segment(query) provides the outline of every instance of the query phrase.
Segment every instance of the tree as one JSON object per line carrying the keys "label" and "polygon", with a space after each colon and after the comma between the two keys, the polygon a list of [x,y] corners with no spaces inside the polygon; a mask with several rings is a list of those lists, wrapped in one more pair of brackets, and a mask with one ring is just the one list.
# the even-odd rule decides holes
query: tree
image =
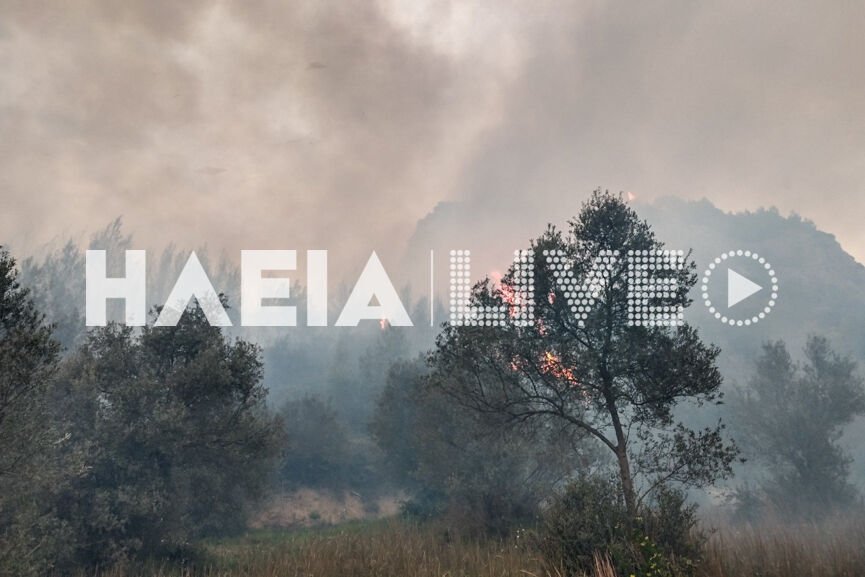
{"label": "tree", "polygon": [[51,377],[56,368],[59,347],[52,337],[51,328],[34,306],[28,290],[19,285],[15,260],[0,246],[0,572],[7,570],[18,574],[42,569],[45,529],[51,522],[47,509],[35,498],[39,488],[50,484],[54,470],[50,463],[50,452],[55,440],[47,416],[47,400]]}
{"label": "tree", "polygon": [[[661,262],[663,245],[656,240],[650,228],[621,198],[597,190],[569,226],[568,236],[551,226],[531,247],[530,256],[524,257],[534,286],[534,323],[506,323],[502,326],[466,326],[448,325],[439,336],[430,360],[433,370],[431,385],[440,388],[458,402],[477,411],[502,415],[513,422],[528,423],[552,418],[595,439],[615,457],[622,498],[629,516],[636,519],[640,502],[658,485],[675,482],[687,486],[707,484],[730,473],[737,449],[722,438],[723,425],[698,431],[690,430],[674,418],[674,409],[682,403],[719,402],[722,378],[715,364],[720,349],[703,343],[695,329],[686,324],[671,327],[670,317],[657,323],[629,323],[629,314],[651,304],[669,307],[673,311],[689,306],[688,290],[696,283],[693,261],[669,272],[643,267],[650,262]],[[498,288],[483,280],[472,288],[472,305],[479,310],[507,310],[510,315],[520,315],[513,298],[517,280],[517,268],[512,266]],[[635,301],[629,299],[629,286],[640,278],[651,281],[668,276],[678,281],[667,291]],[[571,302],[563,286],[588,286],[595,279],[597,302]],[[591,275],[593,267],[605,258],[603,251],[619,251],[605,277]],[[550,269],[547,257],[560,264],[558,272]],[[636,255],[636,265],[631,267],[627,255]]]}
{"label": "tree", "polygon": [[580,444],[581,435],[565,431],[552,420],[530,430],[509,427],[499,415],[480,413],[453,404],[440,390],[426,386],[426,367],[419,361],[400,362],[393,365],[371,426],[371,433],[387,457],[386,462],[394,479],[414,497],[406,506],[407,511],[423,517],[442,514],[458,530],[470,533],[504,534],[516,523],[532,521],[540,505],[569,474],[574,459],[579,457],[589,464],[595,457]]}
{"label": "tree", "polygon": [[856,491],[848,481],[850,458],[838,444],[844,428],[858,415],[865,414],[865,390],[855,362],[833,351],[827,338],[810,336],[804,349],[804,360],[801,364],[793,361],[783,341],[766,343],[756,363],[756,370],[747,387],[736,392],[730,407],[742,433],[742,443],[748,454],[767,466],[768,476],[761,484],[757,500],[759,504],[769,506],[776,513],[815,517],[849,505],[855,501]]}
{"label": "tree", "polygon": [[3,448],[0,458],[0,479],[22,475],[22,467],[31,455],[36,435],[43,431],[40,421],[32,412],[40,408],[40,398],[44,395],[51,375],[56,367],[58,345],[52,338],[51,327],[44,322],[44,318],[33,305],[28,290],[21,287],[18,282],[14,259],[0,246],[0,444]]}
{"label": "tree", "polygon": [[276,452],[278,424],[265,408],[266,389],[261,385],[262,367],[258,346],[239,340],[230,343],[217,327],[211,327],[197,304],[189,307],[176,327],[146,327],[140,331],[112,324],[91,332],[82,348],[69,358],[58,381],[55,419],[71,438],[65,450],[82,453],[82,465],[54,495],[56,513],[73,532],[73,549],[67,562],[75,566],[111,563],[132,557],[181,554],[191,541],[202,536],[223,534],[243,527],[250,504],[265,491]]}

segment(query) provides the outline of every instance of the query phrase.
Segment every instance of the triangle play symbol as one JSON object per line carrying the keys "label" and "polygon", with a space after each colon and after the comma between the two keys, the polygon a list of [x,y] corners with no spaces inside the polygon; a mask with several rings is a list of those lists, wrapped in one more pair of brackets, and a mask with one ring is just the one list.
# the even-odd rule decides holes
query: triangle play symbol
{"label": "triangle play symbol", "polygon": [[764,288],[731,269],[728,269],[727,288],[727,308],[732,307],[751,296]]}

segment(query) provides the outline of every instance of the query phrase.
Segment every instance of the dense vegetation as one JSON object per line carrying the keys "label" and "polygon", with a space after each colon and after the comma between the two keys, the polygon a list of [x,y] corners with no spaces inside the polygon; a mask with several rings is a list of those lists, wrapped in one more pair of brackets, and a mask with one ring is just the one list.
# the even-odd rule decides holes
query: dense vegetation
{"label": "dense vegetation", "polygon": [[210,327],[197,305],[190,308],[180,324],[167,330],[146,328],[137,334],[130,328],[113,325],[89,333],[84,343],[59,364],[48,329],[33,309],[26,290],[17,284],[13,260],[4,252],[0,257],[4,330],[0,339],[4,353],[2,393],[4,418],[0,426],[4,436],[0,533],[4,571],[17,575],[85,566],[104,566],[136,558],[181,556],[194,540],[244,528],[250,503],[263,494],[277,449],[280,430],[266,410],[259,348],[243,341],[228,342],[218,328]]}
{"label": "dense vegetation", "polygon": [[[163,563],[152,563],[136,569],[117,567],[103,572],[102,577],[192,577],[225,577],[321,576],[364,577],[371,575],[392,576],[440,577],[444,575],[485,575],[503,577],[561,577],[568,574],[562,566],[539,555],[531,540],[520,534],[504,539],[471,540],[453,537],[432,524],[420,525],[402,522],[352,524],[333,528],[284,532],[256,532],[240,538],[207,543],[209,564],[194,572]],[[788,577],[792,575],[807,575],[813,577],[842,577],[859,574],[865,562],[865,550],[861,545],[865,537],[865,527],[861,523],[837,522],[817,527],[723,528],[711,536],[706,546],[704,557],[695,568],[695,574],[705,577]],[[616,577],[610,561],[598,554],[588,577]]]}
{"label": "dense vegetation", "polygon": [[[63,309],[82,289],[58,280],[81,256],[71,244],[63,249],[64,257],[25,263],[27,289],[9,252],[0,251],[0,574],[107,574],[368,575],[372,574],[701,575],[848,575],[861,564],[862,508],[843,434],[865,410],[865,392],[856,362],[816,335],[807,340],[801,360],[794,359],[783,341],[768,343],[726,406],[718,349],[689,326],[628,324],[627,261],[609,271],[598,303],[578,323],[564,288],[547,266],[546,254],[561,255],[572,278],[582,282],[602,250],[657,251],[663,247],[645,221],[616,196],[597,192],[564,232],[551,228],[532,243],[535,326],[446,326],[432,344],[432,333],[379,326],[346,330],[334,339],[312,329],[300,336],[284,335],[260,346],[249,336],[210,326],[196,303],[191,303],[177,327],[130,329],[115,324],[84,332],[74,308]],[[375,500],[387,495],[401,501],[401,519],[312,532],[244,534],[262,511],[303,490],[358,498],[373,518]],[[509,309],[515,273],[512,269],[497,287],[484,280],[472,289],[473,306]],[[653,304],[687,308],[695,265],[686,259],[678,291],[653,297]],[[709,507],[718,523],[700,517],[697,504],[707,489],[727,498],[732,507]],[[93,242],[116,247],[129,245],[116,223]],[[170,276],[179,259],[169,250],[154,282]],[[226,265],[218,276],[229,290],[237,280]],[[322,516],[313,510],[306,521],[319,524]]]}

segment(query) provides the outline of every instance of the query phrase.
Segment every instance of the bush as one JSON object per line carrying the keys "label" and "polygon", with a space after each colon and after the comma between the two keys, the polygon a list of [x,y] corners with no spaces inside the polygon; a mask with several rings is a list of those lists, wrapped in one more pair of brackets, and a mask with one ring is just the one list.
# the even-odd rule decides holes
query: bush
{"label": "bush", "polygon": [[686,494],[682,491],[663,486],[655,490],[654,498],[649,507],[645,508],[642,519],[643,545],[642,555],[645,560],[652,556],[647,554],[647,544],[652,544],[652,554],[663,556],[668,568],[668,574],[679,575],[692,575],[697,562],[703,557],[707,537],[698,528],[696,505],[687,503]]}
{"label": "bush", "polygon": [[560,565],[570,574],[590,571],[596,553],[604,552],[619,565],[633,557],[631,550],[626,508],[613,481],[600,478],[583,478],[571,483],[552,503],[543,515],[538,530],[538,544],[545,557],[552,562]]}
{"label": "bush", "polygon": [[615,480],[601,477],[585,477],[571,483],[550,505],[544,513],[536,533],[536,543],[542,554],[549,562],[570,574],[590,573],[598,556],[609,559],[619,575],[638,575],[649,577],[690,575],[702,551],[703,539],[696,532],[695,507],[687,504],[683,492],[665,488],[657,490],[653,501],[642,508],[641,515],[634,522],[630,521]]}

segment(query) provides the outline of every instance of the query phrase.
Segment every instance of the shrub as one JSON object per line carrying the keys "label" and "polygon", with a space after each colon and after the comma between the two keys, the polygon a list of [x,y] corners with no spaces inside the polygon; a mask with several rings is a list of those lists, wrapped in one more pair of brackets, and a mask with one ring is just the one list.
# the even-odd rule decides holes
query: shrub
{"label": "shrub", "polygon": [[641,508],[640,515],[635,521],[629,520],[627,510],[613,479],[595,476],[581,478],[569,484],[563,492],[554,499],[543,515],[535,536],[538,548],[546,559],[569,574],[591,573],[598,557],[609,559],[619,575],[639,575],[647,577],[661,577],[687,575],[691,574],[702,551],[703,539],[696,531],[695,507],[686,503],[684,493],[667,488],[657,489],[651,502]]}
{"label": "shrub", "polygon": [[697,525],[697,505],[687,503],[685,492],[662,486],[655,491],[651,506],[645,508],[642,519],[644,532],[672,562],[677,573],[687,573],[703,555],[706,538]]}
{"label": "shrub", "polygon": [[631,549],[626,508],[613,481],[601,478],[586,477],[572,482],[551,504],[542,516],[537,535],[538,546],[548,560],[563,567],[569,575],[591,570],[596,552],[605,552],[618,567],[633,557]]}

